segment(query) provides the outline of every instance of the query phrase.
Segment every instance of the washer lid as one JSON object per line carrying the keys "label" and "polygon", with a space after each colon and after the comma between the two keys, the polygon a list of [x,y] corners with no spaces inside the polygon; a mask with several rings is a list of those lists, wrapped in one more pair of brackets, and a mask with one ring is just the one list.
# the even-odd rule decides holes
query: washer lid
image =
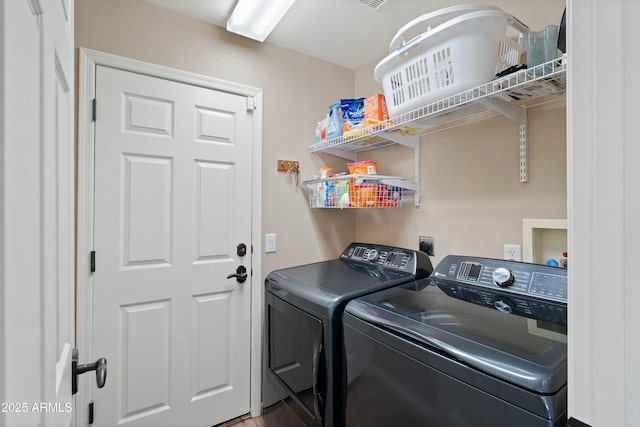
{"label": "washer lid", "polygon": [[275,294],[286,301],[302,309],[320,316],[329,317],[340,316],[346,302],[357,297],[411,281],[415,278],[412,274],[374,265],[369,265],[342,259],[332,260],[292,267],[274,271],[267,276],[265,283],[266,290]]}
{"label": "washer lid", "polygon": [[439,287],[436,281],[427,279],[422,281],[382,291],[356,299],[347,305],[346,311],[361,319],[407,337],[480,371],[537,393],[555,393],[567,383],[567,363],[566,324],[542,321],[511,313],[507,313],[455,297],[444,287]]}

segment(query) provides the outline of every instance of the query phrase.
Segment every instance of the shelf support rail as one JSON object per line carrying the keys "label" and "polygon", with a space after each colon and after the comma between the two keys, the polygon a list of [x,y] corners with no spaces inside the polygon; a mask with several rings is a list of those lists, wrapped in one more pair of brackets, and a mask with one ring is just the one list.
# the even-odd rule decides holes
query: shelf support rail
{"label": "shelf support rail", "polygon": [[496,111],[515,122],[519,125],[519,162],[520,182],[525,184],[528,180],[527,165],[527,107],[519,107],[498,99],[482,98],[478,100],[478,102]]}
{"label": "shelf support rail", "polygon": [[385,134],[385,138],[396,143],[412,149],[414,150],[414,175],[415,179],[414,200],[414,205],[419,208],[420,204],[420,151],[421,141],[420,136],[403,134],[398,132],[390,131]]}
{"label": "shelf support rail", "polygon": [[414,148],[414,166],[415,182],[414,199],[414,203],[415,207],[420,207],[420,166],[421,162],[420,155],[420,137],[417,138],[417,143]]}
{"label": "shelf support rail", "polygon": [[527,167],[527,117],[526,108],[524,108],[525,113],[524,116],[524,123],[519,124],[519,130],[520,166],[520,182],[525,184],[528,180]]}

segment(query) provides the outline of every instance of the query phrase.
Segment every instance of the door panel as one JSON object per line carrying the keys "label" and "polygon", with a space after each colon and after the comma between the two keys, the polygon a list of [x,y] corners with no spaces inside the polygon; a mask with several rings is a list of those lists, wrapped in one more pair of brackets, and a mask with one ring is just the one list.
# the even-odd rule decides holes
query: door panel
{"label": "door panel", "polygon": [[73,109],[74,95],[72,89],[74,83],[73,36],[71,31],[71,1],[61,2],[40,2],[41,10],[42,47],[41,56],[41,88],[42,94],[41,107],[43,124],[41,171],[42,238],[40,250],[43,256],[42,282],[43,296],[42,308],[44,317],[43,322],[44,351],[42,355],[43,376],[46,386],[42,401],[59,410],[43,410],[43,425],[67,426],[71,424],[71,358],[74,345],[74,311],[73,307],[74,291],[74,211],[73,207],[74,187]]}
{"label": "door panel", "polygon": [[[212,294],[195,296],[193,300],[193,335],[198,338],[193,340],[192,359],[192,395],[194,399],[201,399],[219,393],[227,391],[231,386],[232,382],[229,376],[230,352],[230,326],[229,321],[231,306],[231,292],[221,292]],[[210,338],[216,337],[215,341]]]}
{"label": "door panel", "polygon": [[95,187],[94,248],[96,252],[96,271],[94,275],[93,330],[94,354],[108,358],[111,384],[94,393],[96,426],[111,426],[125,422],[132,426],[165,425],[210,426],[249,412],[250,299],[251,279],[242,284],[226,277],[242,264],[250,270],[251,254],[239,258],[235,248],[241,242],[251,245],[251,119],[246,110],[246,97],[99,66],[96,73],[97,111],[95,149]]}
{"label": "door panel", "polygon": [[172,174],[173,162],[171,158],[154,157],[123,154],[123,170],[124,174],[122,194],[123,223],[122,228],[123,236],[122,241],[123,267],[136,267],[140,266],[155,267],[171,264],[171,236],[173,196],[171,184],[173,180]]}
{"label": "door panel", "polygon": [[[196,208],[195,235],[198,236],[195,261],[202,262],[211,262],[224,260],[231,261],[233,254],[228,251],[233,245],[233,232],[229,225],[234,223],[233,204],[224,203],[233,200],[234,186],[234,169],[231,165],[212,162],[197,161],[194,165],[196,180]],[[217,218],[213,222],[211,218]]]}
{"label": "door panel", "polygon": [[48,2],[33,0],[0,1],[0,102],[1,106],[0,133],[2,137],[0,163],[0,206],[0,232],[3,248],[0,252],[0,269],[2,276],[0,287],[0,306],[2,329],[0,336],[0,387],[3,405],[0,415],[0,425],[70,426],[72,417],[71,380],[71,356],[73,345],[74,227],[73,204],[73,89],[74,73],[71,1]]}
{"label": "door panel", "polygon": [[197,111],[198,124],[197,122],[198,136],[199,142],[207,142],[227,144],[231,143],[234,139],[233,130],[234,132],[233,120],[233,116],[227,112],[223,111],[219,111],[198,106]]}
{"label": "door panel", "polygon": [[150,98],[134,94],[124,94],[125,102],[124,118],[125,122],[125,130],[129,132],[137,132],[161,135],[173,136],[173,124],[174,118],[173,111],[174,103],[168,100]]}
{"label": "door panel", "polygon": [[122,327],[120,332],[119,343],[122,349],[122,374],[121,419],[123,423],[128,419],[169,409],[170,399],[170,340],[170,301],[158,301],[154,302],[128,305],[120,308],[120,314]]}

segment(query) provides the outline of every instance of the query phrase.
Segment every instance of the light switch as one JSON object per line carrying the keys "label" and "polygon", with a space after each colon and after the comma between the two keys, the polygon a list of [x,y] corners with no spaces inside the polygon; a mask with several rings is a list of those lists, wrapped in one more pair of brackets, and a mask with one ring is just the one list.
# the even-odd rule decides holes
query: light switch
{"label": "light switch", "polygon": [[276,252],[276,234],[265,234],[265,253],[269,253]]}

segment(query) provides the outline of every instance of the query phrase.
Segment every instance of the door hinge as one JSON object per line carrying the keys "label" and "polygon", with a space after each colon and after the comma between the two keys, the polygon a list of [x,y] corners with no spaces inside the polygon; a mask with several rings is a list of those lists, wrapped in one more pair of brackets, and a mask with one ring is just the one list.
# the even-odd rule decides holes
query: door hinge
{"label": "door hinge", "polygon": [[95,251],[91,251],[90,254],[90,272],[92,272],[92,273],[96,271],[95,258]]}
{"label": "door hinge", "polygon": [[91,400],[88,406],[88,424],[93,424],[94,422],[94,402],[92,401]]}
{"label": "door hinge", "polygon": [[255,99],[256,98],[249,96],[251,97],[247,97],[247,111],[252,111],[257,109],[257,105]]}
{"label": "door hinge", "polygon": [[95,98],[92,101],[92,119],[95,123],[96,119],[96,114],[97,102]]}

